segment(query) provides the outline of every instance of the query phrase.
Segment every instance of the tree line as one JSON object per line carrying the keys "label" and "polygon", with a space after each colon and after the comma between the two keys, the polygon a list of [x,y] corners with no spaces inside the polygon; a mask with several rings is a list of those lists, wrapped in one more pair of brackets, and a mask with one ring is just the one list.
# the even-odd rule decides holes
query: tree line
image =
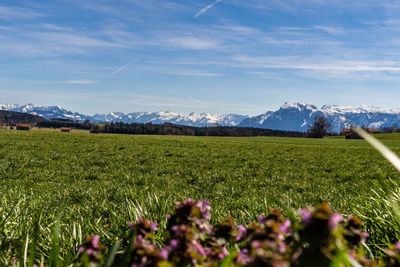
{"label": "tree line", "polygon": [[93,127],[91,132],[98,133],[134,134],[161,135],[177,135],[200,136],[220,136],[241,137],[264,136],[289,137],[303,137],[304,133],[300,132],[264,129],[244,127],[218,126],[198,127],[170,124],[171,123],[155,124],[148,123],[144,124],[138,123],[127,123],[119,122],[117,123],[107,123],[101,126]]}
{"label": "tree line", "polygon": [[36,124],[37,127],[44,128],[60,128],[64,127],[78,129],[86,130],[90,130],[94,126],[88,120],[82,123],[80,122],[67,120],[55,119],[51,119],[51,120],[40,122]]}

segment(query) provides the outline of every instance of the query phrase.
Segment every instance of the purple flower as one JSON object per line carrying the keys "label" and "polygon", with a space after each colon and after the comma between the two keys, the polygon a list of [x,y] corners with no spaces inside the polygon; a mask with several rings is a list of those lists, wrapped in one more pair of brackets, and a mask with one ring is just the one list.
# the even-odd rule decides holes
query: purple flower
{"label": "purple flower", "polygon": [[98,249],[99,247],[99,241],[100,237],[97,235],[96,235],[92,238],[91,243],[92,248]]}
{"label": "purple flower", "polygon": [[397,251],[400,251],[400,242],[396,242],[394,246]]}
{"label": "purple flower", "polygon": [[240,240],[246,235],[247,231],[246,227],[242,226],[244,225],[239,225],[238,228],[238,232],[239,232],[237,236],[235,238],[236,240]]}
{"label": "purple flower", "polygon": [[256,249],[261,247],[261,242],[257,240],[256,240],[251,243],[252,247],[256,248]]}
{"label": "purple flower", "polygon": [[260,223],[263,224],[267,221],[266,220],[264,216],[262,215],[258,215],[257,217]]}
{"label": "purple flower", "polygon": [[290,233],[290,230],[291,222],[288,218],[287,220],[285,220],[282,224],[280,228],[280,230],[286,233]]}
{"label": "purple flower", "polygon": [[91,248],[88,248],[86,251],[86,252],[88,255],[92,255],[93,251]]}
{"label": "purple flower", "polygon": [[328,224],[329,229],[333,230],[339,223],[343,219],[342,215],[338,213],[334,213],[329,219]]}
{"label": "purple flower", "polygon": [[279,253],[283,254],[285,251],[287,247],[287,244],[285,242],[281,242],[279,245],[278,249],[279,251]]}
{"label": "purple flower", "polygon": [[192,243],[196,249],[199,254],[203,257],[206,256],[206,253],[204,249],[198,242],[194,241],[192,242],[194,243]]}
{"label": "purple flower", "polygon": [[159,230],[157,229],[158,227],[158,223],[156,222],[152,223],[151,222],[150,229],[152,231]]}
{"label": "purple flower", "polygon": [[[363,242],[363,244],[366,240],[366,238],[368,238],[370,236],[369,233],[365,232],[361,234],[361,242]],[[400,252],[400,242],[396,243],[399,245],[397,245],[398,247]]]}
{"label": "purple flower", "polygon": [[306,226],[310,224],[311,223],[312,217],[311,213],[306,209],[301,209],[299,212],[302,218],[302,223]]}
{"label": "purple flower", "polygon": [[170,241],[170,244],[172,248],[177,248],[179,243],[178,242],[178,241],[174,239]]}
{"label": "purple flower", "polygon": [[236,262],[239,264],[244,265],[249,264],[252,260],[253,259],[248,256],[249,251],[247,249],[243,249],[243,251],[242,249],[236,259]]}
{"label": "purple flower", "polygon": [[222,248],[222,254],[219,255],[220,259],[224,258],[229,255],[229,252],[225,246]]}
{"label": "purple flower", "polygon": [[171,247],[167,246],[163,248],[160,253],[160,257],[165,260],[169,259],[168,258],[168,256],[170,252],[170,248]]}

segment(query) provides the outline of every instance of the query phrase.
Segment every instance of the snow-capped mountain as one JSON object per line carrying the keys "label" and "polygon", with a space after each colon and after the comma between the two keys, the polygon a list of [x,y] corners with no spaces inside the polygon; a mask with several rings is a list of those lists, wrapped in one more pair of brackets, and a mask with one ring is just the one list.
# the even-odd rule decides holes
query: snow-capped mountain
{"label": "snow-capped mountain", "polygon": [[200,127],[213,125],[230,126],[249,127],[303,132],[307,131],[314,117],[320,115],[327,117],[332,125],[331,131],[336,132],[340,132],[342,128],[347,127],[351,124],[362,126],[363,125],[371,128],[390,127],[396,124],[400,126],[400,109],[392,109],[364,106],[350,106],[328,105],[320,107],[311,104],[301,103],[286,103],[276,111],[269,111],[264,114],[253,117],[242,115],[233,114],[223,115],[217,115],[209,113],[187,113],[165,112],[136,112],[130,113],[114,112],[106,114],[96,114],[91,116],[69,111],[59,106],[36,106],[32,104],[20,105],[0,104],[0,110],[5,110],[26,113],[40,116],[47,119],[55,118],[62,119],[68,119],[76,121],[81,121],[88,120],[94,122],[154,123],[155,124],[169,123]]}
{"label": "snow-capped mountain", "polygon": [[190,113],[190,114],[170,112],[136,112],[134,113],[127,113],[129,114],[121,113],[97,114],[93,115],[93,121],[100,122],[119,122],[121,121],[127,123],[146,123],[150,122],[156,124],[161,124],[166,122],[176,124],[201,127],[206,126],[216,125],[229,126],[236,126],[244,119],[249,117],[247,116],[233,114],[223,115],[218,115],[207,113]]}
{"label": "snow-capped mountain", "polygon": [[48,119],[54,118],[61,119],[68,119],[76,121],[83,121],[87,119],[91,120],[90,117],[79,113],[69,111],[59,106],[36,106],[32,104],[20,105],[4,104],[0,104],[0,110],[12,111],[16,112],[27,113],[32,115],[36,115]]}
{"label": "snow-capped mountain", "polygon": [[262,115],[244,120],[237,126],[248,127],[253,127],[269,129],[285,130],[305,132],[312,123],[313,117],[321,115],[327,117],[332,125],[331,131],[336,132],[340,132],[342,128],[348,127],[351,123],[359,126],[363,125],[370,128],[390,127],[394,124],[400,125],[400,109],[391,109],[366,106],[350,106],[326,105],[319,108],[315,105],[303,103],[286,103],[280,109],[274,112],[268,112]]}
{"label": "snow-capped mountain", "polygon": [[93,116],[84,115],[79,113],[69,111],[59,106],[36,106],[32,104],[20,105],[0,104],[0,110],[5,110],[26,113],[40,116],[46,119],[50,119],[54,118],[61,119],[68,119],[76,121],[80,121],[89,120],[93,122],[113,122],[136,123],[148,123],[161,124],[166,122],[169,123],[200,127],[216,125],[227,126],[235,126],[248,117],[248,116],[232,114],[224,115],[217,115],[209,113],[192,113],[188,114],[184,113],[166,112],[136,112],[127,114],[120,112],[113,112],[106,114],[96,114]]}

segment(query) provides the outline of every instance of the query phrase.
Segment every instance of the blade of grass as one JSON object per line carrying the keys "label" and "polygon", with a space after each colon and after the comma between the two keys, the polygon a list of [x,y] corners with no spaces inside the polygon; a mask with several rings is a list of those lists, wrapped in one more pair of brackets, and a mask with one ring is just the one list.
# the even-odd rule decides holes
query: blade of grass
{"label": "blade of grass", "polygon": [[58,258],[60,249],[60,245],[59,226],[59,221],[57,220],[54,224],[52,228],[52,240],[50,258],[50,266],[55,267],[56,267],[60,266]]}
{"label": "blade of grass", "polygon": [[360,128],[354,126],[353,130],[383,155],[400,173],[400,158],[392,151],[379,141],[371,135],[369,134],[364,130]]}
{"label": "blade of grass", "polygon": [[[366,141],[386,158],[400,173],[400,159],[397,155],[378,140],[364,130],[360,128],[356,127],[352,127],[353,130]],[[383,179],[379,179],[383,189],[388,197],[389,202],[390,200],[391,207],[394,213],[396,220],[400,222],[400,208],[398,204],[393,200],[392,196],[392,192],[389,187]]]}
{"label": "blade of grass", "polygon": [[27,265],[28,258],[28,254],[29,238],[29,234],[27,234],[26,237],[25,245],[24,254],[23,263],[24,267],[28,266]]}
{"label": "blade of grass", "polygon": [[105,266],[106,267],[111,267],[113,265],[116,255],[118,249],[120,245],[118,241],[116,241],[113,246],[110,252],[109,253]]}

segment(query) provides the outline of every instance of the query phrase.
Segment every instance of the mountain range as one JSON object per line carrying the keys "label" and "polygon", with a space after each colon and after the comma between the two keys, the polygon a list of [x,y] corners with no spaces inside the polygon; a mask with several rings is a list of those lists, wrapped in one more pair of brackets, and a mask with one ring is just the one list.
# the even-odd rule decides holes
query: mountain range
{"label": "mountain range", "polygon": [[61,119],[68,119],[76,121],[107,122],[142,123],[148,123],[161,124],[166,122],[176,124],[201,127],[214,125],[246,127],[305,132],[312,123],[313,118],[320,115],[328,118],[332,125],[331,131],[338,132],[343,128],[347,127],[351,124],[372,128],[389,127],[395,125],[400,125],[400,109],[391,109],[366,106],[353,106],[325,105],[321,107],[305,103],[286,103],[276,111],[269,111],[263,114],[252,117],[244,115],[233,114],[223,115],[217,115],[205,112],[201,113],[180,113],[163,111],[161,112],[135,112],[131,113],[113,112],[106,114],[96,114],[92,116],[69,111],[59,106],[36,106],[32,104],[20,105],[0,104],[0,110],[19,112],[40,116],[46,119],[56,118]]}

